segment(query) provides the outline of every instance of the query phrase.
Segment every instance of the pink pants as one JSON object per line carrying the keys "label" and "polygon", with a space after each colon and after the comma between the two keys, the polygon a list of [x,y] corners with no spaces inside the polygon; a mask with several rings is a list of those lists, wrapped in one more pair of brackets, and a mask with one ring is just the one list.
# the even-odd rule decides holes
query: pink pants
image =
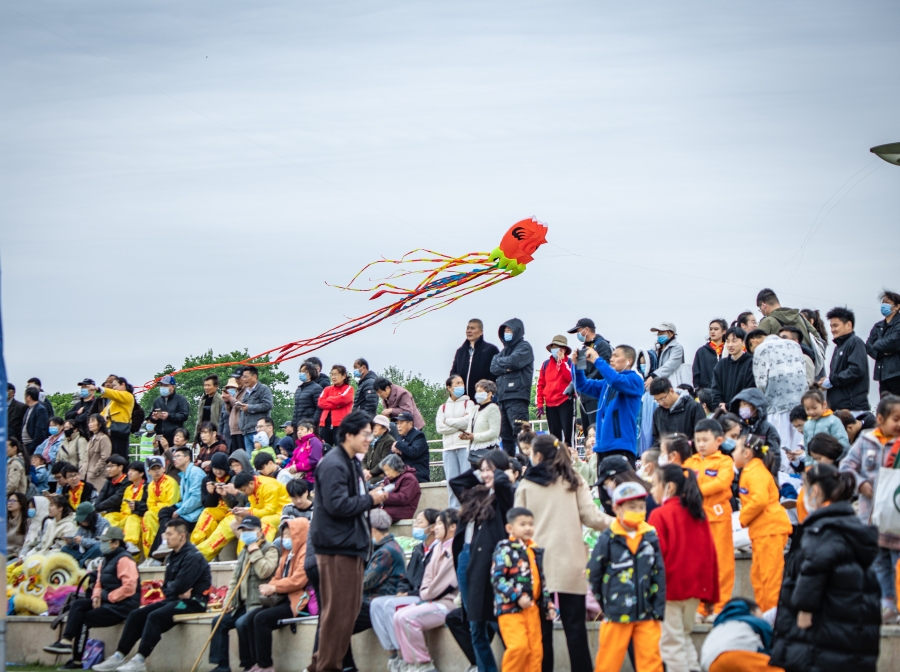
{"label": "pink pants", "polygon": [[419,605],[399,608],[393,615],[394,628],[403,660],[407,663],[412,664],[430,662],[431,658],[425,640],[424,631],[444,626],[448,609],[444,604],[436,602],[426,602]]}

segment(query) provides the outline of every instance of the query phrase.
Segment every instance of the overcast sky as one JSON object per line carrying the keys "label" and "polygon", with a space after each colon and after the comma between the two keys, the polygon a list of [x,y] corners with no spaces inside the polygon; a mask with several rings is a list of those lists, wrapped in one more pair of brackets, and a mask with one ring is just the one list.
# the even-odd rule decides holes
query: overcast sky
{"label": "overcast sky", "polygon": [[454,254],[491,250],[516,220],[533,215],[549,225],[548,241],[523,275],[396,329],[387,322],[319,352],[327,365],[365,356],[376,370],[391,364],[442,380],[469,317],[482,317],[492,341],[502,320],[519,316],[536,351],[586,315],[610,341],[648,347],[659,321],[674,321],[689,355],[702,343],[709,319],[752,308],[758,288],[771,285],[789,307],[854,307],[863,338],[878,318],[878,290],[900,287],[896,249],[900,209],[900,169],[872,158],[870,146],[900,140],[900,6],[895,2],[510,2],[49,2],[30,0],[0,4],[0,255],[5,356],[10,379],[19,386],[36,374],[49,392],[73,389],[77,380],[115,372],[138,384],[189,354],[247,348],[253,353],[315,334],[373,308],[365,296],[325,286],[348,281],[368,261],[422,247]]}

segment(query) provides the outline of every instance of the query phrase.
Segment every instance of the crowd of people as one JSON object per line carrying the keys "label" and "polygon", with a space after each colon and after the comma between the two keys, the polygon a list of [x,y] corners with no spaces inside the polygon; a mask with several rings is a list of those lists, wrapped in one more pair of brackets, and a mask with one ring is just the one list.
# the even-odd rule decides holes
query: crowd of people
{"label": "crowd of people", "polygon": [[[145,414],[125,377],[82,381],[71,409],[54,411],[36,378],[29,380],[21,403],[9,384],[7,461],[8,543],[14,563],[34,553],[64,552],[97,571],[91,597],[73,602],[63,636],[46,650],[72,654],[66,669],[81,667],[88,629],[125,623],[118,649],[95,670],[140,672],[176,613],[204,612],[211,582],[209,564],[235,539],[237,559],[209,656],[217,672],[229,671],[228,632],[236,630],[243,670],[271,671],[273,631],[298,614],[317,613],[321,633],[308,672],[355,669],[350,636],[371,627],[388,655],[390,672],[427,672],[435,668],[423,633],[446,624],[474,671],[498,670],[490,642],[498,634],[506,647],[503,670],[553,670],[553,621],[561,621],[572,670],[619,670],[627,654],[637,670],[727,670],[876,669],[880,624],[898,622],[896,580],[900,532],[877,487],[882,471],[900,467],[900,294],[882,292],[880,320],[864,342],[855,332],[856,316],[846,307],[820,313],[782,307],[772,289],[758,293],[759,323],[751,312],[709,323],[709,339],[689,362],[672,321],[656,324],[654,348],[612,347],[587,317],[573,327],[546,346],[548,358],[537,363],[522,320],[510,319],[498,327],[501,348],[485,341],[481,320],[470,320],[446,381],[447,399],[431,419],[440,438],[449,507],[421,509],[421,484],[432,479],[425,420],[409,390],[371,371],[365,358],[325,371],[315,356],[300,364],[293,416],[277,431],[272,420],[273,397],[254,366],[240,367],[224,383],[209,374],[200,400],[185,399],[171,374],[159,380],[159,395]],[[753,597],[734,595],[736,519],[750,533]],[[165,565],[164,601],[138,608],[138,565]],[[390,529],[410,518],[417,544],[408,559]],[[601,618],[598,655],[592,662],[586,624],[591,615]],[[714,625],[699,654],[689,636],[696,621]],[[873,414],[869,403],[870,361],[881,395]],[[530,415],[533,391],[537,418],[546,418],[549,432],[534,432]],[[834,347],[829,363],[825,354],[829,328]],[[196,402],[196,426],[184,426]]]}

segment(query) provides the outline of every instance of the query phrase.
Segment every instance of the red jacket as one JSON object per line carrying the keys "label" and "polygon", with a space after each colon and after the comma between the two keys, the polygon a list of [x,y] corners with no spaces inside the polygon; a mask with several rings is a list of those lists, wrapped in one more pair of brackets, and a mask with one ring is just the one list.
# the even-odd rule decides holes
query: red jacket
{"label": "red jacket", "polygon": [[708,520],[695,520],[682,505],[679,498],[673,496],[651,512],[648,523],[656,529],[665,566],[666,580],[666,601],[677,601],[697,598],[704,602],[719,602],[719,590],[717,556]]}
{"label": "red jacket", "polygon": [[332,427],[337,428],[345,416],[351,412],[354,399],[354,389],[350,384],[346,384],[339,386],[331,385],[325,388],[318,400],[318,407],[322,410],[319,425],[323,427],[326,426],[326,421],[330,411]]}
{"label": "red jacket", "polygon": [[[389,494],[383,505],[384,510],[390,514],[393,523],[406,519],[414,518],[421,496],[421,490],[414,467],[407,466],[403,473],[401,473],[394,482],[396,489]],[[390,479],[384,478],[385,486],[391,483]]]}
{"label": "red jacket", "polygon": [[548,407],[556,407],[562,405],[568,398],[565,391],[572,381],[571,373],[568,364],[568,360],[564,358],[558,362],[555,358],[551,357],[542,364],[537,387],[536,404],[537,408]]}

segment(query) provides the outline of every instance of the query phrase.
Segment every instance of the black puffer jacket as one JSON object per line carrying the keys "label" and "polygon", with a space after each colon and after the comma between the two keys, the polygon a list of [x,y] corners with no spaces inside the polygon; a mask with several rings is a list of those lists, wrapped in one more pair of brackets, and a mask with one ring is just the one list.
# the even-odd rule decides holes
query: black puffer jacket
{"label": "black puffer jacket", "polygon": [[461,376],[465,383],[468,396],[473,400],[476,391],[475,387],[478,382],[483,379],[495,381],[496,377],[490,370],[492,360],[499,350],[495,345],[484,340],[482,335],[475,342],[473,354],[471,359],[469,353],[470,344],[467,339],[456,351],[450,372],[450,376],[457,375]]}
{"label": "black puffer jacket", "polygon": [[300,420],[306,419],[315,421],[317,427],[317,415],[319,411],[317,404],[318,400],[322,393],[323,388],[318,382],[312,381],[308,381],[298,386],[295,392],[293,417],[292,418],[295,428]]}
{"label": "black puffer jacket", "polygon": [[[692,367],[692,381],[694,389],[708,388],[712,385],[713,372],[719,360],[719,356],[708,341],[700,348],[696,351]],[[724,356],[731,357],[727,353],[723,352]]]}
{"label": "black puffer jacket", "polygon": [[883,320],[874,325],[866,342],[867,354],[875,360],[873,380],[882,381],[900,376],[900,319],[895,318],[890,324]]}
{"label": "black puffer jacket", "polygon": [[[525,331],[523,322],[517,318],[512,318],[499,327],[499,337],[505,344],[500,353],[494,356],[490,366],[491,373],[497,376],[496,383],[498,389],[496,400],[500,402],[515,399],[530,400],[532,384],[534,376],[534,355],[532,347],[528,342],[524,340]],[[512,330],[512,339],[508,342],[504,340],[504,334],[507,327]]]}
{"label": "black puffer jacket", "polygon": [[870,385],[867,350],[866,344],[853,331],[850,334],[834,339],[835,349],[833,354],[828,378],[833,388],[826,391],[829,407],[834,410],[843,409],[854,411],[870,409],[868,394]]}
{"label": "black puffer jacket", "polygon": [[[783,583],[775,621],[773,651],[769,664],[789,671],[828,672],[836,671],[855,672],[875,671],[879,654],[881,618],[879,585],[872,565],[878,553],[878,529],[861,523],[848,502],[838,502],[812,513],[798,530],[785,564]],[[812,626],[804,631],[797,627],[797,614],[801,610],[812,614]]]}
{"label": "black puffer jacket", "polygon": [[724,355],[717,363],[713,371],[710,391],[715,405],[723,403],[729,406],[736,395],[743,390],[756,387],[753,371],[753,356],[749,353],[745,353],[736,361],[732,359],[730,355]]}
{"label": "black puffer jacket", "polygon": [[682,433],[692,437],[697,423],[701,420],[706,419],[706,415],[701,405],[686,392],[682,392],[677,401],[668,410],[659,405],[653,412],[653,427],[652,432],[654,445],[659,445],[661,437],[674,433]]}
{"label": "black puffer jacket", "polygon": [[354,410],[361,410],[367,413],[370,417],[374,417],[378,406],[379,398],[375,391],[374,385],[377,375],[372,371],[368,371],[365,376],[361,377],[358,382],[356,394],[354,398],[353,407]]}

